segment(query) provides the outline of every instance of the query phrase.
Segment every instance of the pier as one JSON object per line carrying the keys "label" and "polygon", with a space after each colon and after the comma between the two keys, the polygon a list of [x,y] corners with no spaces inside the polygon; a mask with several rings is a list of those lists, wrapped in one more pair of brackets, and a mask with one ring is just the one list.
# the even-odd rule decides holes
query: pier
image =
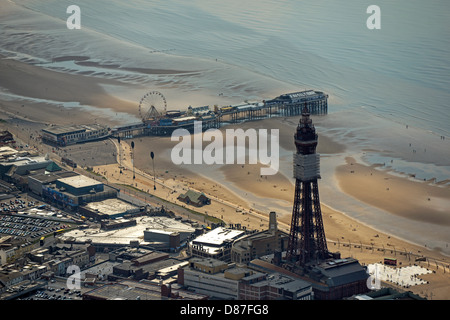
{"label": "pier", "polygon": [[311,115],[320,115],[327,114],[328,110],[328,95],[320,91],[307,90],[300,92],[284,94],[271,100],[220,107],[214,106],[213,111],[207,107],[191,108],[185,112],[178,112],[179,117],[171,117],[168,111],[164,117],[139,123],[117,127],[113,128],[111,133],[113,137],[119,137],[123,139],[128,139],[140,136],[164,136],[171,135],[174,130],[179,129],[185,129],[193,133],[194,121],[202,121],[203,130],[222,127],[226,125],[250,121],[255,121],[275,117],[290,117],[300,115],[305,104]]}

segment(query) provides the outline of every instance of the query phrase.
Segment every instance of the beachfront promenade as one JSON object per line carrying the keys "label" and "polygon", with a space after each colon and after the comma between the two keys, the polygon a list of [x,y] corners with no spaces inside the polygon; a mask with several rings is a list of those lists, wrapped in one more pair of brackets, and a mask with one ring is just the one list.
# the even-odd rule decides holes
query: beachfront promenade
{"label": "beachfront promenade", "polygon": [[[139,198],[146,202],[156,202],[160,204],[159,198],[163,199],[165,205],[172,204],[179,209],[189,207],[177,200],[177,195],[185,193],[187,189],[205,193],[211,200],[212,206],[194,209],[203,215],[196,216],[192,209],[189,212],[189,218],[196,219],[207,223],[204,217],[209,216],[222,220],[226,223],[236,223],[235,219],[229,217],[221,211],[214,211],[212,208],[214,204],[218,207],[225,206],[236,214],[242,216],[243,221],[249,221],[251,217],[256,223],[252,224],[262,230],[268,227],[269,218],[267,212],[259,212],[259,210],[246,208],[241,205],[223,199],[210,193],[186,186],[178,182],[174,183],[170,180],[162,180],[138,169],[133,167],[131,161],[124,161],[117,158],[117,163],[121,163],[122,174],[117,174],[113,177],[112,171],[98,172],[109,181],[123,186],[128,185],[134,188],[121,188],[121,191],[131,196]],[[371,255],[377,259],[381,259],[386,256],[397,258],[405,264],[419,264],[425,267],[439,269],[446,273],[450,274],[450,265],[445,261],[425,256],[422,252],[412,252],[403,247],[399,247],[390,242],[374,244],[370,243],[355,242],[350,239],[333,239],[327,238],[328,244],[333,251],[345,251],[353,255],[363,254],[366,255]],[[289,232],[290,225],[279,220],[278,225],[281,230]],[[116,155],[119,157],[119,143],[114,139],[110,139],[117,149]],[[155,197],[151,193],[154,184],[159,194]],[[126,149],[128,145],[123,141],[121,148]],[[133,174],[137,177],[133,180]]]}
{"label": "beachfront promenade", "polygon": [[[193,208],[177,201],[178,193],[184,193],[187,188],[194,189],[192,184],[180,174],[177,179],[161,179],[143,171],[135,168],[136,179],[133,179],[133,169],[130,156],[132,147],[125,141],[121,142],[122,152],[118,152],[118,140],[112,138],[107,140],[91,143],[89,148],[79,146],[73,147],[66,152],[81,152],[85,156],[93,157],[89,164],[81,165],[74,170],[104,182],[106,178],[108,184],[114,184],[120,188],[122,192],[138,198],[152,205],[159,205],[169,206],[177,214],[202,223],[206,225],[212,221],[208,218],[220,219],[228,223],[240,223],[250,228],[263,230],[267,229],[267,212],[259,212],[231,199],[226,200],[215,192],[216,196],[210,195],[207,188],[205,193],[212,198],[211,205],[200,208]],[[396,258],[401,266],[412,265],[416,264],[435,271],[435,273],[423,276],[431,282],[425,285],[418,286],[414,291],[419,293],[433,292],[433,298],[447,297],[445,287],[448,282],[450,271],[447,259],[435,258],[433,253],[424,248],[418,248],[380,233],[378,238],[375,231],[365,231],[361,225],[357,226],[352,221],[350,226],[346,223],[339,223],[344,218],[336,213],[330,212],[325,218],[333,217],[327,230],[332,230],[334,222],[338,223],[339,236],[334,235],[333,232],[328,232],[328,245],[332,251],[340,251],[343,256],[355,257],[363,263],[368,264],[379,262],[385,257]],[[29,143],[36,143],[42,152],[49,152],[53,159],[59,163],[60,156],[67,153],[61,149],[51,153],[51,148],[32,138]],[[104,158],[107,154],[110,159],[105,163],[95,163],[94,158]],[[119,154],[123,154],[122,163],[123,174],[119,174]],[[289,225],[278,219],[280,229],[287,230]],[[25,133],[18,127],[14,127],[14,131],[21,132],[23,137],[29,137],[29,132]],[[95,174],[82,168],[86,166],[92,166]],[[361,233],[366,235],[359,240]],[[155,183],[156,190],[152,191]],[[198,183],[199,188],[202,183]],[[355,226],[359,230],[354,230]]]}

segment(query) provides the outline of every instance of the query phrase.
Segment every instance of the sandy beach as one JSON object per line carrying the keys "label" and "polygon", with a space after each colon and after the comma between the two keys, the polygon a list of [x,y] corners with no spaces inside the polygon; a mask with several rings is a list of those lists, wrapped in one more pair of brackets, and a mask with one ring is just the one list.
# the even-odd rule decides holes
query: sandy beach
{"label": "sandy beach", "polygon": [[348,157],[346,165],[339,166],[336,173],[341,187],[344,191],[365,202],[373,206],[380,207],[387,210],[392,213],[406,218],[433,224],[449,226],[448,209],[450,204],[448,194],[448,188],[442,187],[425,182],[414,182],[398,176],[389,175],[382,171],[376,170],[376,166],[365,166],[355,161],[355,159]]}
{"label": "sandy beach", "polygon": [[[106,177],[108,181],[132,186],[159,197],[180,204],[175,198],[190,188],[206,193],[213,199],[212,204],[196,210],[221,219],[228,223],[239,223],[251,229],[261,230],[267,228],[267,218],[270,211],[277,211],[281,229],[289,231],[291,203],[293,199],[294,189],[291,171],[294,129],[298,118],[280,118],[228,126],[228,128],[280,129],[280,154],[287,168],[271,176],[260,176],[260,165],[236,164],[220,166],[176,165],[171,161],[170,152],[177,142],[171,141],[169,137],[139,137],[121,142],[123,157],[115,164],[100,165],[94,166],[94,171]],[[319,184],[321,189],[327,185],[334,188],[330,180],[335,180],[341,191],[371,207],[382,209],[390,215],[447,228],[450,224],[448,216],[450,197],[449,185],[414,181],[405,176],[394,176],[386,171],[363,163],[357,156],[361,152],[348,147],[348,139],[353,135],[341,136],[333,133],[333,114],[322,117],[313,118],[320,128],[318,152],[323,155],[324,173],[332,172],[332,176],[324,174]],[[0,102],[4,127],[8,129],[8,119],[13,116],[41,123],[63,124],[100,122],[116,125],[118,120],[108,116],[117,112],[136,114],[136,104],[120,99],[103,89],[102,85],[128,88],[125,84],[95,77],[60,73],[6,59],[0,59],[0,86],[17,95],[39,99],[67,102],[76,101],[96,109],[91,110],[58,106],[47,103],[26,103],[22,101],[4,100]],[[419,293],[433,292],[435,298],[450,299],[448,288],[448,257],[441,252],[444,248],[426,247],[422,244],[404,240],[395,233],[388,230],[380,230],[376,224],[371,226],[370,221],[353,217],[342,209],[336,210],[327,205],[327,193],[321,194],[325,231],[331,251],[341,251],[343,256],[355,256],[364,264],[381,261],[384,255],[397,256],[406,264],[414,262],[409,254],[429,256],[436,261],[436,266],[432,266],[437,273],[430,284],[411,289]],[[131,140],[135,142],[134,155],[134,166],[137,173],[136,179],[132,179]],[[158,187],[153,191],[153,163],[150,157],[151,150],[155,153],[154,165]],[[377,252],[374,247],[390,248],[389,252]],[[120,175],[119,162],[128,169]],[[420,232],[433,234],[433,229],[424,229]],[[196,96],[201,99],[201,92],[196,92]],[[373,249],[362,249],[363,244]],[[177,92],[174,86],[170,94]],[[359,250],[353,244],[360,244]],[[9,128],[14,132],[19,128]],[[405,224],[405,232],[410,232]],[[102,109],[107,116],[102,116]],[[118,143],[111,140],[107,143]]]}
{"label": "sandy beach", "polygon": [[[124,155],[122,165],[128,168],[121,175],[118,164],[94,167],[94,171],[103,175],[111,182],[130,185],[180,205],[221,219],[228,223],[239,223],[250,229],[262,230],[268,227],[267,216],[273,201],[292,202],[294,191],[292,181],[281,174],[260,178],[258,165],[229,165],[221,169],[223,176],[229,183],[218,183],[217,175],[198,174],[182,167],[173,165],[168,157],[162,156],[171,143],[163,138],[144,137],[135,140],[135,159],[142,159],[135,162],[135,171],[136,179],[132,179],[131,149],[128,143],[122,141]],[[402,265],[419,264],[415,259],[424,256],[434,260],[436,265],[430,269],[437,271],[434,275],[424,277],[431,280],[429,284],[416,287],[411,290],[422,295],[432,292],[435,299],[450,299],[447,288],[450,280],[444,269],[444,265],[448,270],[448,257],[442,254],[438,248],[431,249],[399,238],[394,234],[378,230],[322,203],[322,208],[325,230],[330,251],[340,251],[342,255],[355,257],[365,264],[381,262],[384,257],[397,257]],[[337,176],[346,192],[365,201],[373,192],[371,184],[367,185],[367,174],[384,182],[398,179],[397,183],[407,190],[419,192],[426,190],[430,196],[445,196],[445,189],[409,180],[405,178],[395,178],[389,174],[361,164],[352,163],[349,158],[349,164],[337,169]],[[212,204],[201,208],[186,206],[175,198],[189,189],[201,191],[211,197]],[[389,211],[397,195],[401,201],[402,193],[392,185],[392,199],[384,201],[377,200],[377,205]],[[402,205],[398,212],[393,209],[392,214],[407,214],[415,211],[416,203],[402,200]],[[289,232],[290,214],[278,212],[279,228]],[[249,199],[250,195],[265,199],[268,205],[266,210],[258,210]],[[153,173],[148,155],[150,149],[155,152],[156,190],[153,190]],[[349,168],[353,170],[352,177],[356,176],[363,180],[361,188],[354,187],[347,177]],[[339,146],[335,146],[332,141],[328,140],[331,150],[339,150]],[[238,185],[242,192],[236,192],[232,185]],[[321,151],[326,151],[326,146],[322,143]],[[430,264],[421,263],[430,268]]]}
{"label": "sandy beach", "polygon": [[[186,186],[236,203],[265,215],[272,210],[278,213],[280,221],[289,224],[294,190],[293,180],[289,174],[281,170],[274,176],[260,176],[260,165],[239,164],[219,165],[174,165],[170,158],[170,152],[177,142],[170,141],[170,137],[140,137],[133,140],[135,144],[135,167],[153,176],[153,163],[149,156],[152,150],[155,155],[155,171],[157,178],[166,181],[183,181]],[[319,136],[318,152],[324,155],[327,161],[334,156],[338,157],[333,169],[333,180],[336,180],[338,189],[334,192],[343,192],[373,207],[380,208],[391,215],[422,222],[422,226],[426,224],[448,227],[447,206],[449,200],[448,186],[409,179],[407,176],[397,176],[386,170],[380,170],[378,166],[359,163],[353,158],[343,156],[347,163],[339,164],[339,157],[346,154],[344,145],[326,136]],[[249,123],[241,124],[241,128],[267,128],[276,127],[280,128],[280,146],[289,148],[286,162],[292,162],[293,141],[291,128],[278,125],[294,120],[280,118]],[[327,171],[318,184],[320,189],[334,186],[328,180]],[[342,230],[336,229],[326,233],[329,238],[335,240],[339,238]],[[331,209],[326,203],[334,204],[324,194],[321,198],[325,208],[338,214],[338,210]],[[423,232],[436,232],[436,229],[429,231],[424,227]],[[369,224],[363,218],[360,224]],[[444,234],[444,241],[448,241],[448,235]],[[432,247],[438,251],[446,248]],[[125,152],[126,158],[130,159],[130,154]],[[402,237],[393,232],[392,236]],[[415,243],[425,247],[427,244]],[[261,203],[254,203],[257,199]],[[352,237],[356,236],[353,230]],[[372,240],[367,238],[367,243]]]}

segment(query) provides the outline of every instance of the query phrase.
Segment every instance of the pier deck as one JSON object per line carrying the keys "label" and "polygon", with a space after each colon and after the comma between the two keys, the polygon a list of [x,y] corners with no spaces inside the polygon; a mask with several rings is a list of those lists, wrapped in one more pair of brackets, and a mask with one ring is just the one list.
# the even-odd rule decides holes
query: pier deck
{"label": "pier deck", "polygon": [[182,123],[175,123],[158,121],[143,123],[145,122],[125,126],[117,127],[112,130],[112,136],[125,139],[140,136],[162,136],[171,135],[174,130],[182,128],[192,132],[194,125],[194,121],[202,121],[202,126],[203,130],[222,127],[228,124],[233,124],[241,122],[260,120],[275,117],[288,117],[300,115],[305,104],[308,107],[310,114],[317,115],[327,114],[328,110],[328,95],[318,91],[309,90],[305,91],[282,95],[274,99],[261,102],[234,106],[228,106],[219,108],[215,107],[214,111],[211,111],[204,116],[192,117],[191,121],[185,121]]}

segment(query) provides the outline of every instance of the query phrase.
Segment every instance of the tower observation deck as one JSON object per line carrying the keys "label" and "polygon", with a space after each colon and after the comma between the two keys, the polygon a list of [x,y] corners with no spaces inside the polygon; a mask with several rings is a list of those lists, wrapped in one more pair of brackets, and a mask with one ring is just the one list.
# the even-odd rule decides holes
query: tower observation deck
{"label": "tower observation deck", "polygon": [[306,103],[294,137],[295,139],[296,152],[293,159],[294,166],[293,170],[295,181],[295,194],[289,239],[286,257],[287,262],[299,266],[304,266],[310,262],[327,259],[332,255],[328,252],[322,218],[318,187],[318,179],[320,179],[320,155],[316,153],[318,138],[307,107]]}
{"label": "tower observation deck", "polygon": [[315,152],[318,142],[318,137],[311,119],[307,104],[305,103],[294,137],[296,149],[293,159],[293,172],[295,180],[295,193],[288,244],[285,259],[282,263],[284,268],[305,279],[311,279],[315,299],[323,300],[340,299],[369,291],[367,284],[368,274],[355,258],[340,259],[340,252],[331,253],[328,249],[325,234],[319,197],[318,182],[320,178],[320,155]]}

